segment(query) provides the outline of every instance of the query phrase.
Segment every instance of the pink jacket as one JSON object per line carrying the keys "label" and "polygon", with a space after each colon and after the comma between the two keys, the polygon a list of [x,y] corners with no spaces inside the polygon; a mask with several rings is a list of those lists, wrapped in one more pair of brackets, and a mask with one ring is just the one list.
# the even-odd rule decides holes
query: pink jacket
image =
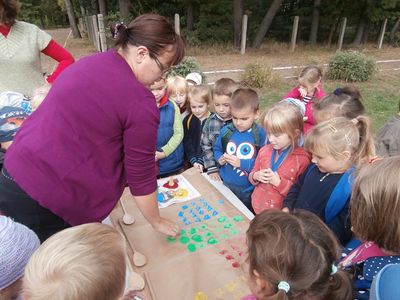
{"label": "pink jacket", "polygon": [[256,214],[260,213],[266,209],[281,209],[283,200],[296,180],[304,171],[310,163],[311,158],[310,154],[300,147],[295,148],[286,158],[280,166],[277,171],[280,177],[281,181],[280,185],[276,187],[271,184],[257,182],[253,177],[255,172],[264,169],[271,167],[271,157],[273,149],[272,145],[268,144],[261,148],[258,154],[253,168],[249,175],[249,181],[256,186],[252,194],[252,206]]}
{"label": "pink jacket", "polygon": [[[310,102],[305,103],[306,108],[305,115],[308,119],[304,123],[304,133],[307,134],[310,129],[315,125],[315,121],[313,115],[312,105],[312,101],[308,101]],[[301,96],[299,90],[299,86],[295,86],[283,99],[289,98],[293,98],[298,99],[303,101],[304,100]],[[315,100],[319,100],[325,96],[326,94],[322,87],[316,89],[314,97],[315,97]]]}

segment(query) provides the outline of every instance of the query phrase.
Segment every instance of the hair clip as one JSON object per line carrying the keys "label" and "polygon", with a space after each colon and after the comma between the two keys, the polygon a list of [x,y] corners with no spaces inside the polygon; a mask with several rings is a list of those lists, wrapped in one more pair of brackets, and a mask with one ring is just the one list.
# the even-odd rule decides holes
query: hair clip
{"label": "hair clip", "polygon": [[337,96],[341,95],[343,93],[343,89],[342,88],[339,88],[335,89],[336,90],[332,93],[335,94]]}
{"label": "hair clip", "polygon": [[373,158],[372,156],[368,162],[370,164],[375,163],[375,162],[380,160],[383,159],[377,156],[373,156]]}
{"label": "hair clip", "polygon": [[355,124],[356,126],[359,122],[360,121],[356,118],[351,119],[351,122]]}
{"label": "hair clip", "polygon": [[290,289],[290,286],[288,282],[284,281],[280,281],[278,285],[278,290],[282,290],[286,292],[284,293],[288,293]]}
{"label": "hair clip", "polygon": [[117,37],[121,27],[125,29],[128,27],[124,24],[124,22],[122,21],[120,22],[118,22],[115,26],[115,30],[113,36],[114,40]]}
{"label": "hair clip", "polygon": [[337,133],[338,131],[336,127],[332,124],[330,123],[328,126],[330,130],[334,133]]}
{"label": "hair clip", "polygon": [[331,267],[331,271],[330,275],[332,275],[332,276],[337,273],[338,269],[338,267],[334,264],[333,263]]}
{"label": "hair clip", "polygon": [[351,146],[352,144],[350,138],[348,134],[345,134],[344,136],[346,140],[348,146]]}

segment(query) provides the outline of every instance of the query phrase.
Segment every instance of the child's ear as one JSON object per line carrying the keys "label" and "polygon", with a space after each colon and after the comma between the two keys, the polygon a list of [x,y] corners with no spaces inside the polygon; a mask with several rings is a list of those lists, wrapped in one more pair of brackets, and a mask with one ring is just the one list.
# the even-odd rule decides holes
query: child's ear
{"label": "child's ear", "polygon": [[270,294],[270,285],[264,280],[256,270],[253,270],[253,279],[255,284],[254,285],[255,290],[253,291],[252,292],[257,296],[260,298],[264,298],[265,296]]}
{"label": "child's ear", "polygon": [[350,160],[351,156],[351,152],[347,150],[343,151],[342,153],[346,161],[349,160]]}

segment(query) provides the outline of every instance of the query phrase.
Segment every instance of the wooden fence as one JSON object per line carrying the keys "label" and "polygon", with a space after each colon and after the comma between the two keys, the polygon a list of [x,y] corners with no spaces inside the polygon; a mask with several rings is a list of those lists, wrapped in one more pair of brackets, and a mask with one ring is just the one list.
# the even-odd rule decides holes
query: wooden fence
{"label": "wooden fence", "polygon": [[104,19],[102,14],[97,14],[99,15],[85,16],[79,19],[79,28],[82,34],[88,37],[91,42],[96,48],[99,52],[103,52],[107,51],[106,33],[105,32]]}

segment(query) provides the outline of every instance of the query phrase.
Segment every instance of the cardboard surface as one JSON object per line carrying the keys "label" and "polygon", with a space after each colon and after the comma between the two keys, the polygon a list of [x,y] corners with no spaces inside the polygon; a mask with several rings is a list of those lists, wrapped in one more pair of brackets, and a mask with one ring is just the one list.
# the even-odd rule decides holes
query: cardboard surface
{"label": "cardboard surface", "polygon": [[192,168],[181,174],[200,192],[201,197],[187,202],[174,204],[160,210],[161,215],[178,223],[181,228],[181,235],[174,240],[156,232],[140,213],[127,188],[121,198],[128,212],[134,215],[136,222],[132,225],[126,225],[121,222],[122,212],[120,205],[115,208],[110,217],[116,229],[121,230],[138,251],[146,255],[148,263],[142,267],[134,267],[132,261],[132,250],[128,248],[128,255],[132,269],[144,277],[150,283],[151,289],[147,281],[144,292],[148,299],[174,300],[179,299],[238,299],[250,293],[246,282],[247,268],[245,264],[246,255],[245,234],[250,221],[236,208],[212,185],[196,170]]}

